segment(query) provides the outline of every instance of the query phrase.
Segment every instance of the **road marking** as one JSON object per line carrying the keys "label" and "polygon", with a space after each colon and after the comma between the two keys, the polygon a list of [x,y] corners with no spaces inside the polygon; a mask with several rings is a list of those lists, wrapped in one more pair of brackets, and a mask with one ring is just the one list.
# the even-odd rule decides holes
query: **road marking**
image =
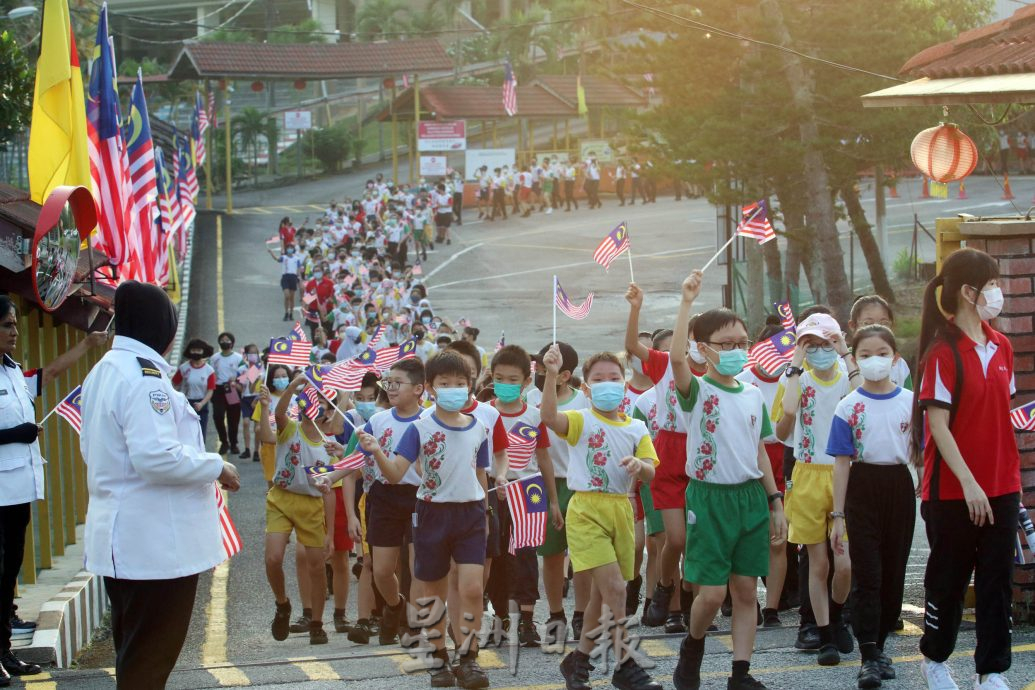
{"label": "road marking", "polygon": [[661,640],[640,640],[638,650],[650,658],[659,658],[676,656],[678,652],[674,650],[665,642]]}
{"label": "road marking", "polygon": [[712,638],[720,643],[730,651],[733,652],[733,643],[731,635],[717,635]]}
{"label": "road marking", "polygon": [[909,621],[903,621],[903,630],[896,633],[901,636],[919,637],[923,634],[923,630],[917,625]]}
{"label": "road marking", "polygon": [[307,679],[313,681],[340,680],[341,676],[330,664],[315,660],[315,657],[304,657],[290,660],[296,662],[293,665],[306,675]]}
{"label": "road marking", "polygon": [[433,270],[426,276],[425,281],[429,280],[440,271],[464,254],[477,248],[483,246],[482,242],[469,246],[453,255],[440,265]]}

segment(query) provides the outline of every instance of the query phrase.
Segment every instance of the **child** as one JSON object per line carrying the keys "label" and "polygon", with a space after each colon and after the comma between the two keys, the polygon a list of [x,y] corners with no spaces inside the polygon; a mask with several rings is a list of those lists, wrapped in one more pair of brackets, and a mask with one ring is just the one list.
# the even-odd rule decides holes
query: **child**
{"label": "child", "polygon": [[[291,606],[286,594],[283,570],[284,555],[291,532],[295,531],[299,549],[304,549],[307,571],[299,573],[300,579],[307,575],[312,609],[309,627],[310,644],[326,644],[327,636],[322,626],[326,582],[325,555],[333,543],[333,503],[325,501],[317,488],[310,484],[306,472],[307,467],[327,464],[329,458],[322,444],[323,433],[322,426],[330,428],[334,421],[320,409],[314,422],[303,414],[298,421],[288,417],[288,409],[294,395],[306,387],[308,381],[304,375],[299,375],[289,385],[277,403],[275,415],[277,429],[276,466],[272,487],[266,496],[266,533],[265,556],[267,577],[276,600],[276,611],[271,627],[274,640],[282,641],[288,637]],[[270,432],[268,414],[259,417],[266,436]]]}
{"label": "child", "polygon": [[560,665],[568,690],[589,690],[590,655],[597,640],[606,633],[605,619],[613,624],[615,670],[611,682],[622,690],[660,690],[662,686],[653,681],[632,655],[625,653],[623,639],[626,634],[623,615],[626,583],[634,577],[634,522],[629,496],[635,489],[637,479],[649,483],[653,478],[658,460],[645,425],[622,415],[618,409],[625,394],[625,378],[621,362],[612,353],[599,353],[590,357],[583,366],[583,390],[587,393],[593,409],[559,412],[557,408],[557,377],[564,362],[559,348],[555,343],[542,359],[546,370],[541,409],[542,421],[570,446],[569,481],[572,495],[567,516],[569,552],[574,572],[590,572],[593,585],[586,613],[593,627],[582,631],[577,647]]}
{"label": "child", "polygon": [[[535,449],[532,456],[521,469],[513,469],[514,461],[509,459],[510,466],[505,481],[515,481],[540,473],[546,488],[551,522],[556,530],[563,528],[564,520],[558,503],[554,468],[548,452],[550,441],[538,409],[530,406],[521,399],[521,390],[531,382],[531,361],[526,351],[517,345],[507,345],[495,353],[491,362],[492,388],[494,399],[491,404],[499,413],[503,424],[512,434],[518,426],[536,428]],[[538,587],[539,575],[536,547],[520,548],[511,556],[507,547],[510,538],[511,524],[509,504],[504,500],[499,502],[500,556],[487,585],[490,600],[497,615],[503,618],[507,616],[509,599],[515,599],[521,611],[517,632],[521,646],[539,647],[540,638],[533,622],[534,606],[539,597]]]}
{"label": "child", "polygon": [[[550,615],[546,623],[547,645],[567,640],[567,619],[563,606],[565,579],[565,560],[568,544],[565,527],[557,528],[548,520],[544,543],[537,552],[542,559],[544,587],[549,606]],[[579,363],[577,352],[567,343],[557,342],[562,358],[561,366],[555,381],[555,393],[558,411],[582,410],[589,407],[588,399],[580,389],[571,385],[574,372]],[[569,456],[567,442],[547,427],[550,444],[548,451],[554,470],[557,497],[562,516],[566,516],[567,510],[572,494],[567,485],[567,475]],[[592,581],[588,573],[576,573],[574,577],[574,608],[572,620],[572,630],[575,640],[581,636],[583,617],[589,598]],[[545,371],[539,366],[535,387],[530,388],[526,397],[529,405],[535,407],[540,405],[545,385]],[[539,365],[550,346],[546,345],[539,353]]]}
{"label": "child", "polygon": [[[743,320],[729,309],[713,309],[698,316],[692,333],[708,366],[708,373],[702,378],[694,377],[684,357],[672,358],[675,389],[688,431],[686,473],[690,478],[686,491],[687,527],[684,578],[698,586],[673,678],[677,690],[699,689],[705,635],[729,588],[733,610],[732,627],[733,649],[732,674],[726,686],[730,690],[764,690],[765,686],[748,674],[756,629],[756,579],[768,573],[768,545],[784,543],[787,525],[782,510],[782,495],[777,489],[763,441],[772,431],[761,391],[734,379],[746,364],[749,342]],[[672,351],[685,352],[690,309],[701,289],[701,271],[695,271],[682,283],[682,299],[673,332]]]}
{"label": "child", "polygon": [[264,425],[260,422],[264,415],[269,421],[271,404],[275,409],[277,403],[291,382],[291,372],[289,368],[280,364],[273,364],[267,370],[265,392],[265,397],[261,386],[259,402],[252,414],[252,421],[256,427],[256,438],[263,475],[269,489],[273,486],[273,476],[276,465],[276,435],[272,429],[272,425],[268,423]]}
{"label": "child", "polygon": [[[890,306],[884,298],[878,295],[866,295],[857,299],[851,309],[848,325],[850,333],[854,334],[857,329],[872,325],[881,325],[894,330],[894,315]],[[891,376],[892,382],[908,390],[913,390],[912,379],[908,363],[901,357],[896,357]]]}
{"label": "child", "polygon": [[[830,527],[829,513],[833,510],[833,457],[825,453],[834,411],[839,403],[858,383],[859,371],[842,337],[838,323],[828,314],[814,313],[798,324],[795,353],[774,400],[773,420],[777,422],[776,435],[784,442],[793,441],[795,463],[791,478],[793,487],[787,509],[790,542],[806,546],[809,562],[808,586],[810,599],[820,638],[819,665],[836,665],[841,662],[839,653],[850,653],[854,647],[851,635],[841,618],[841,611],[848,596],[851,583],[850,561],[847,554],[834,554],[834,574],[829,593],[827,582],[829,567],[827,543]],[[843,372],[838,363],[839,358],[846,360],[847,373]],[[806,371],[801,366],[807,361],[811,368]]]}
{"label": "child", "polygon": [[[244,443],[244,449],[239,456],[240,460],[250,458],[255,462],[259,461],[258,449],[257,428],[252,419],[261,381],[257,379],[251,383],[243,383],[244,387],[240,396],[241,400],[241,424]],[[244,346],[244,356],[246,371],[252,367],[258,367],[262,364],[258,346],[253,343]]]}
{"label": "child", "polygon": [[884,680],[896,677],[889,658],[884,652],[885,639],[895,628],[901,605],[907,563],[911,547],[915,520],[915,492],[908,466],[910,458],[910,428],[913,394],[890,379],[898,356],[894,335],[885,325],[868,325],[856,331],[851,345],[864,382],[847,396],[837,405],[826,452],[835,457],[833,525],[830,540],[834,553],[843,553],[846,523],[853,528],[848,546],[853,568],[852,623],[863,661],[858,676],[858,688],[878,688]]}
{"label": "child", "polygon": [[182,356],[189,361],[181,363],[172,379],[172,384],[183,393],[200,418],[200,423],[203,440],[206,434],[209,411],[208,404],[212,398],[216,387],[214,370],[206,360],[214,354],[214,348],[202,339],[192,339],[186,347]]}
{"label": "child", "polygon": [[[429,389],[436,402],[434,412],[413,422],[395,447],[395,454],[390,459],[382,450],[374,436],[364,432],[358,433],[362,447],[374,457],[383,476],[396,484],[417,465],[420,475],[413,531],[413,576],[421,582],[423,595],[436,601],[427,620],[432,621],[428,635],[435,662],[430,670],[432,687],[451,687],[455,680],[463,688],[488,688],[488,678],[477,662],[478,648],[477,635],[481,628],[483,593],[483,573],[486,551],[486,506],[487,484],[486,469],[489,465],[488,431],[477,419],[461,412],[470,399],[470,388],[473,383],[467,364],[458,353],[444,352],[429,361],[426,371]],[[441,604],[448,597],[450,564],[455,562],[461,603],[456,612],[464,624],[462,634],[457,636],[459,662],[454,673],[445,648],[445,619]],[[410,519],[411,507],[404,516]]]}

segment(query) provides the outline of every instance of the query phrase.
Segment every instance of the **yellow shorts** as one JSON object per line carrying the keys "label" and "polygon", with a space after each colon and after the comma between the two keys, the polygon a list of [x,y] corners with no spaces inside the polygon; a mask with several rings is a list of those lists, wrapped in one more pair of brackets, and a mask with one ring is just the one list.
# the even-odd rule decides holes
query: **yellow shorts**
{"label": "yellow shorts", "polygon": [[580,572],[617,562],[626,581],[634,579],[635,545],[635,530],[631,502],[625,494],[582,492],[576,491],[570,500],[566,516],[566,530],[569,554],[574,572]]}
{"label": "yellow shorts", "polygon": [[367,522],[366,505],[367,493],[363,493],[360,497],[358,507],[362,538],[360,542],[363,554],[369,553],[369,547],[366,540],[367,530]]}
{"label": "yellow shorts", "polygon": [[823,543],[829,536],[832,525],[828,515],[833,509],[833,465],[796,462],[792,474],[792,487],[788,494],[785,511],[789,527],[788,542],[805,545]]}
{"label": "yellow shorts", "polygon": [[294,529],[299,544],[308,547],[323,547],[326,533],[324,501],[322,497],[294,493],[274,486],[268,491],[266,499],[266,533],[291,533]]}
{"label": "yellow shorts", "polygon": [[264,443],[260,443],[259,454],[264,479],[268,482],[271,482],[274,474],[276,462],[276,444]]}

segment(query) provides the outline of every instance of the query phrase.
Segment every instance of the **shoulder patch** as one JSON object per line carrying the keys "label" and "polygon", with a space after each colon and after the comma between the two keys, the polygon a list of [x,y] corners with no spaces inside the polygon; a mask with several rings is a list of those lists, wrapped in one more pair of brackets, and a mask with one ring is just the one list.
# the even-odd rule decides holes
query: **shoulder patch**
{"label": "shoulder patch", "polygon": [[169,395],[162,391],[157,390],[150,392],[149,397],[151,405],[154,411],[160,415],[164,415],[171,407],[171,400]]}
{"label": "shoulder patch", "polygon": [[142,357],[137,357],[137,360],[141,368],[142,375],[146,377],[152,377],[161,378],[161,372],[152,361]]}

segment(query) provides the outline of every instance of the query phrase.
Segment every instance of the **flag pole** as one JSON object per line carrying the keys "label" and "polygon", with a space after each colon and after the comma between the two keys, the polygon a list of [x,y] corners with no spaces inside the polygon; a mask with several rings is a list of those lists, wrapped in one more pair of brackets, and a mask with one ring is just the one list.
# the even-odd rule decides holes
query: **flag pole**
{"label": "flag pole", "polygon": [[633,270],[632,254],[631,249],[631,244],[627,250],[629,267],[630,273],[630,282],[635,283],[635,280]]}
{"label": "flag pole", "polygon": [[556,336],[557,330],[557,307],[556,303],[557,293],[557,287],[558,283],[556,274],[553,277],[553,301],[552,308],[553,320],[552,343],[556,344],[557,340]]}
{"label": "flag pole", "polygon": [[[53,407],[38,423],[38,426],[42,426],[56,411],[58,406]],[[62,398],[62,403],[64,400]]]}
{"label": "flag pole", "polygon": [[733,242],[736,238],[738,234],[734,233],[726,242],[704,266],[701,270],[703,272],[709,268],[719,257]]}
{"label": "flag pole", "polygon": [[541,472],[536,472],[536,473],[517,479],[508,481],[504,483],[495,485],[495,489],[501,489],[511,484],[516,483],[532,478],[538,477],[542,477]]}

